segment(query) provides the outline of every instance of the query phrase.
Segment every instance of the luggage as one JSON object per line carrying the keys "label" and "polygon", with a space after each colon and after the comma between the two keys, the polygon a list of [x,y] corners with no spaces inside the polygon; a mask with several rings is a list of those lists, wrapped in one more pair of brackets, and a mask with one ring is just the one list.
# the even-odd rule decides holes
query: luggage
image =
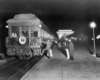
{"label": "luggage", "polygon": [[50,48],[50,57],[53,57],[52,50]]}
{"label": "luggage", "polygon": [[68,49],[64,49],[66,50],[67,58],[68,59],[70,59],[70,54]]}

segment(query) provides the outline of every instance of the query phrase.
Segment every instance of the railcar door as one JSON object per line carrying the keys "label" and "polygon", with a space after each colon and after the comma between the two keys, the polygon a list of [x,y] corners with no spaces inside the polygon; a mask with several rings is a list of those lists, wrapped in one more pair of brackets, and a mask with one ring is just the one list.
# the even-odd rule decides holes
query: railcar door
{"label": "railcar door", "polygon": [[40,47],[40,40],[39,31],[39,27],[35,26],[31,26],[30,29],[30,34],[31,38],[30,36],[31,40],[31,44],[35,46],[32,47]]}
{"label": "railcar door", "polygon": [[31,26],[30,29],[30,37],[31,35],[30,39],[31,39],[30,45],[34,53],[34,55],[40,55],[40,42],[39,31],[39,27],[35,26]]}

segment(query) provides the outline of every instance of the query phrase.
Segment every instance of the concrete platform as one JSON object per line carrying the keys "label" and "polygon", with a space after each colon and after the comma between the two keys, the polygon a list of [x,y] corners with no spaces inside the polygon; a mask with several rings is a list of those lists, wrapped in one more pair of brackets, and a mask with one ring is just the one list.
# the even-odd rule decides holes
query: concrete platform
{"label": "concrete platform", "polygon": [[66,58],[59,50],[55,49],[53,49],[53,58],[49,59],[46,57],[45,57],[29,71],[20,79],[23,80],[100,80],[100,60],[90,55],[88,51],[86,49],[82,48],[77,48],[79,49],[75,49],[74,54],[75,61],[74,59],[74,61],[68,60]]}

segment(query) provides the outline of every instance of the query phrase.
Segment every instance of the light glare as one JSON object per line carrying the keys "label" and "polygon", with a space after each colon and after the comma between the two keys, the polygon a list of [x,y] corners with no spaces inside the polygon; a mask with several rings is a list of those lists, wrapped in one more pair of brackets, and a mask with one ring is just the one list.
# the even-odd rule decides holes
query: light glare
{"label": "light glare", "polygon": [[40,29],[42,26],[40,23],[39,25]]}
{"label": "light glare", "polygon": [[8,28],[8,25],[6,25],[6,28]]}
{"label": "light glare", "polygon": [[96,27],[96,23],[95,22],[91,22],[90,25],[91,28],[95,28]]}

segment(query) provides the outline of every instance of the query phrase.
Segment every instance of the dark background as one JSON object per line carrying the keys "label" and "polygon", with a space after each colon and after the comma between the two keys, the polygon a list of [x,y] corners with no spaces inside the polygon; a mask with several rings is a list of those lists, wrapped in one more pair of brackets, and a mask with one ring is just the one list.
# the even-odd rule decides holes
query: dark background
{"label": "dark background", "polygon": [[92,30],[89,26],[89,24],[91,21],[95,21],[97,26],[96,25],[95,31],[96,37],[99,33],[100,35],[100,4],[100,0],[0,0],[0,36],[2,43],[2,48],[5,48],[5,38],[7,35],[7,29],[5,28],[6,24],[7,26],[6,21],[9,19],[14,17],[14,15],[22,13],[32,13],[36,15],[45,25],[47,25],[50,30],[55,34],[58,29],[73,29],[71,30],[75,31],[75,36],[76,36],[81,33],[82,33],[89,37],[87,38],[92,38]]}

